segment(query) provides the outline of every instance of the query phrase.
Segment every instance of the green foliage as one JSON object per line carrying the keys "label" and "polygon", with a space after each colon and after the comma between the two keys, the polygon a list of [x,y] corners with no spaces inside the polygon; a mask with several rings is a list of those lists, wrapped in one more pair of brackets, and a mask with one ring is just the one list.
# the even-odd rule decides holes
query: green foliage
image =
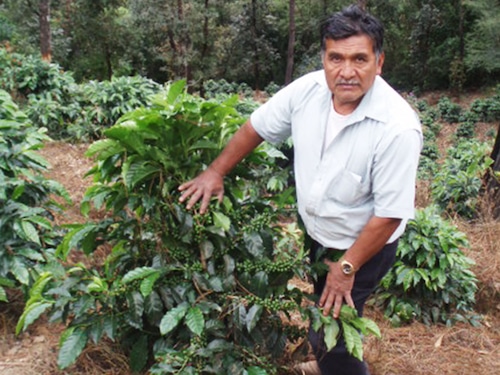
{"label": "green foliage", "polygon": [[500,87],[498,87],[496,91],[498,91],[493,96],[481,99],[476,99],[472,102],[471,106],[470,111],[474,113],[478,116],[478,121],[489,122],[494,122],[500,120]]}
{"label": "green foliage", "polygon": [[421,153],[419,162],[418,173],[419,178],[424,179],[429,179],[433,177],[438,167],[437,161],[439,158],[439,151],[437,143],[437,137],[441,130],[441,126],[438,121],[439,115],[436,109],[423,100],[415,100],[415,97],[410,96],[409,100],[414,106],[418,110],[421,123],[422,123],[424,138],[424,144]]}
{"label": "green foliage", "polygon": [[460,139],[461,138],[471,139],[475,137],[475,126],[478,121],[478,115],[471,111],[465,111],[460,117],[458,126],[456,132],[456,137]]}
{"label": "green foliage", "polygon": [[238,94],[244,96],[252,96],[253,92],[251,88],[245,83],[241,83],[239,84],[235,82],[229,82],[224,79],[216,80],[212,79],[205,81],[203,85],[204,95],[207,98],[215,98],[219,95],[229,95]]}
{"label": "green foliage", "polygon": [[451,101],[448,96],[442,96],[439,100],[437,106],[441,119],[449,123],[456,123],[460,121],[460,116],[462,113],[462,109],[460,105]]}
{"label": "green foliage", "polygon": [[477,208],[479,194],[482,184],[482,177],[492,163],[491,159],[488,155],[491,147],[486,143],[482,143],[475,139],[470,140],[466,139],[460,141],[454,148],[450,148],[447,157],[436,174],[431,186],[432,196],[436,204],[443,210],[451,214],[455,213],[465,218],[474,218],[477,213]]}
{"label": "green foliage", "polygon": [[498,27],[500,23],[500,6],[496,0],[482,0],[480,1],[467,1],[467,5],[476,16],[471,32],[467,35],[466,42],[466,64],[469,71],[473,71],[485,73],[487,78],[491,73],[500,71],[500,28]]}
{"label": "green foliage", "polygon": [[92,81],[82,84],[76,84],[70,73],[62,72],[60,67],[54,64],[49,64],[35,57],[8,53],[0,49],[0,69],[3,73],[0,79],[0,86],[15,95],[25,107],[25,111],[32,123],[37,126],[47,128],[50,136],[56,139],[70,139],[84,141],[94,140],[102,137],[103,130],[114,124],[122,115],[133,110],[150,104],[149,98],[160,90],[161,86],[149,79],[137,76],[131,77],[114,77],[109,81]]}
{"label": "green foliage", "polygon": [[[141,74],[162,83],[185,77],[195,88],[207,79],[226,79],[233,82],[246,82],[250,87],[263,89],[271,82],[283,84],[287,61],[289,18],[289,1],[183,1],[179,2],[106,0],[98,2],[84,1],[50,1],[50,20],[53,57],[65,70],[74,72],[74,76],[79,83],[85,80],[109,80],[114,76]],[[399,89],[414,90],[443,89],[498,83],[499,6],[497,0],[464,1],[424,0],[420,1],[374,0],[366,3],[368,10],[381,19],[385,27],[385,52],[384,76]],[[319,53],[318,24],[330,13],[338,10],[352,2],[347,0],[323,1],[296,0],[294,64],[294,77],[321,68]],[[39,25],[37,21],[37,8],[32,1],[2,1],[0,33],[19,53],[32,54],[39,51]]]}
{"label": "green foliage", "polygon": [[79,105],[82,111],[79,117],[72,123],[68,127],[68,132],[71,138],[77,139],[92,140],[100,139],[105,129],[111,126],[123,115],[133,110],[150,104],[150,97],[160,91],[161,86],[149,79],[138,76],[133,77],[114,77],[109,81],[91,81],[81,85],[81,97]]}
{"label": "green foliage", "polygon": [[311,323],[312,329],[317,332],[322,328],[324,331],[325,341],[327,352],[335,347],[341,336],[346,344],[347,349],[356,359],[363,360],[363,346],[359,332],[364,335],[371,334],[381,339],[381,334],[377,325],[371,320],[363,317],[359,317],[356,310],[344,304],[341,309],[339,320],[329,316],[325,316],[315,308],[311,307],[310,310],[312,318]]}
{"label": "green foliage", "polygon": [[54,229],[52,223],[52,212],[60,207],[50,199],[54,196],[64,197],[69,203],[69,197],[62,186],[55,182],[44,178],[41,173],[46,170],[48,163],[35,151],[43,147],[43,142],[49,139],[42,129],[36,129],[30,124],[26,115],[18,109],[7,92],[0,90],[0,250],[0,300],[7,301],[4,287],[20,287],[25,291],[41,271],[43,265],[54,261],[54,251],[62,236]]}
{"label": "green foliage", "polygon": [[48,91],[52,100],[61,101],[72,92],[73,87],[75,83],[70,73],[63,72],[58,64],[50,64],[35,56],[8,52],[6,49],[0,49],[0,88],[7,91],[15,98],[23,103],[27,101],[30,95],[45,95]]}
{"label": "green foliage", "polygon": [[439,151],[436,140],[429,136],[429,137],[425,136],[430,133],[424,132],[424,144],[420,156],[418,170],[418,177],[422,179],[431,179],[435,174],[438,168],[437,161],[439,157]]}
{"label": "green foliage", "polygon": [[382,281],[373,300],[385,309],[385,314],[391,321],[396,326],[416,320],[421,321],[426,324],[437,323],[451,324],[457,321],[469,321],[475,324],[477,317],[473,311],[477,286],[477,279],[470,269],[473,264],[472,260],[464,255],[461,249],[469,247],[466,236],[449,222],[441,218],[435,206],[430,206],[422,210],[417,210],[414,220],[409,221],[405,234],[401,237],[398,249],[397,260],[393,267]]}

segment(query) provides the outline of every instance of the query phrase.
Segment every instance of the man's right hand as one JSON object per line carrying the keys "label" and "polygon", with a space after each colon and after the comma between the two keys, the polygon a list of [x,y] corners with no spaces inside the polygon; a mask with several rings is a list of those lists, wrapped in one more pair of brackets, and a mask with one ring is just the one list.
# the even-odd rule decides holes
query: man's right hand
{"label": "man's right hand", "polygon": [[224,193],[223,176],[212,167],[210,165],[206,170],[193,179],[179,186],[179,191],[183,192],[179,200],[181,203],[185,201],[189,198],[186,205],[186,209],[191,209],[201,198],[200,214],[204,214],[209,206],[210,201],[213,196],[216,196],[220,203],[222,201]]}

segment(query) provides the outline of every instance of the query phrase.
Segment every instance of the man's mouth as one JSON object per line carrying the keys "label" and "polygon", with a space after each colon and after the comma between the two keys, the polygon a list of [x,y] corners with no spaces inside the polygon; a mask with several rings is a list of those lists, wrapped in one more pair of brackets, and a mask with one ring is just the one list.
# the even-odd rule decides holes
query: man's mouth
{"label": "man's mouth", "polygon": [[357,82],[351,82],[353,81],[347,82],[343,82],[341,81],[336,83],[337,86],[357,86],[360,84]]}

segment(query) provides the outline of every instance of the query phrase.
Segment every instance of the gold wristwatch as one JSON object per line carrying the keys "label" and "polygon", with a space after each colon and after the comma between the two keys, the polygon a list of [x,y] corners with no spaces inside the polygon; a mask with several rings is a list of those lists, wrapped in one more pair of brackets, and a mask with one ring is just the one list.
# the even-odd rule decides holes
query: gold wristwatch
{"label": "gold wristwatch", "polygon": [[344,259],[345,260],[342,260],[340,264],[342,272],[347,276],[353,276],[356,271],[353,265],[348,261]]}

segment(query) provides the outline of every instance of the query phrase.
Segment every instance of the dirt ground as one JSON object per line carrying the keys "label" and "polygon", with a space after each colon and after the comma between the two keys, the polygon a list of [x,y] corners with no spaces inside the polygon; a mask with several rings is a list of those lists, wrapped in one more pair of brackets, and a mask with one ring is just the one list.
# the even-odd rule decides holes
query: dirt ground
{"label": "dirt ground", "polygon": [[[433,375],[437,374],[462,375],[500,375],[500,252],[498,246],[500,235],[500,223],[487,218],[473,224],[457,221],[456,225],[468,235],[472,247],[465,252],[477,263],[473,270],[480,281],[476,310],[484,316],[481,327],[474,327],[464,324],[448,327],[439,325],[430,327],[419,323],[400,328],[392,328],[379,311],[368,306],[366,315],[375,320],[381,329],[383,339],[368,338],[365,343],[365,355],[373,375]],[[12,295],[8,304],[0,304],[0,375],[60,375],[64,374],[79,375],[130,375],[126,360],[116,344],[105,342],[87,349],[74,366],[64,371],[57,370],[58,339],[62,327],[50,324],[41,320],[30,327],[27,332],[15,337],[14,333],[17,320],[22,311],[22,295]],[[52,165],[47,177],[61,182],[69,192],[74,202],[58,220],[66,223],[82,221],[78,204],[91,181],[83,175],[92,167],[92,162],[83,155],[88,146],[54,142],[47,144],[41,153]],[[424,187],[419,187],[420,203],[425,203],[427,193]]]}

